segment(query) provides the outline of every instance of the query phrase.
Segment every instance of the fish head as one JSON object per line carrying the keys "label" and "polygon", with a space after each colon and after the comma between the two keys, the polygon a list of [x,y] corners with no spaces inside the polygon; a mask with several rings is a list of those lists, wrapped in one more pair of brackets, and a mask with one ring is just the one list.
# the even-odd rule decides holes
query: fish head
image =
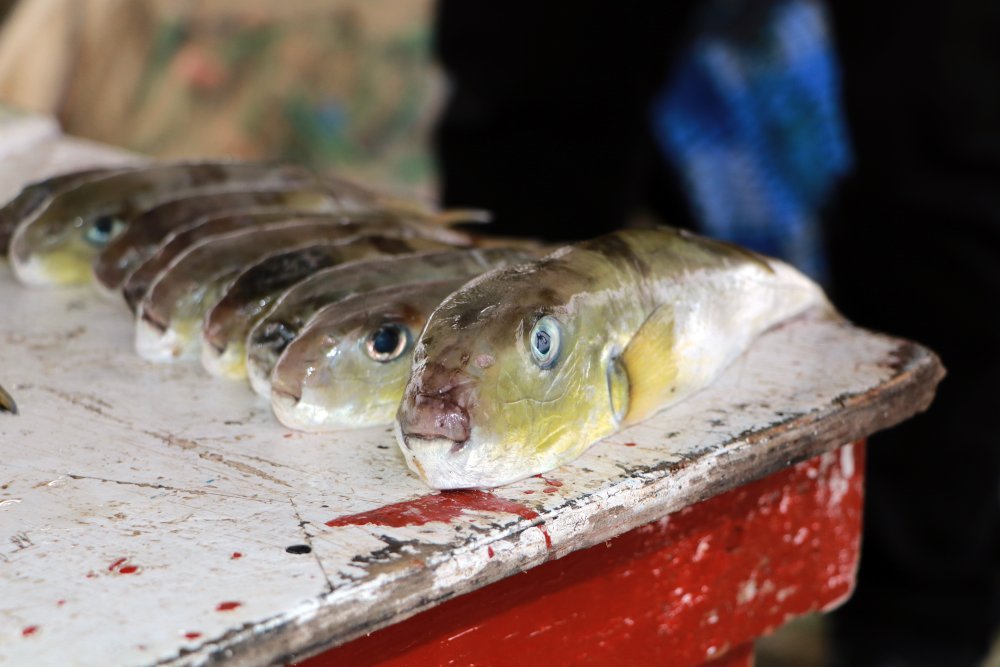
{"label": "fish head", "polygon": [[381,290],[351,298],[320,311],[287,347],[274,367],[271,378],[271,404],[280,421],[290,427],[305,430],[332,430],[390,424],[393,419],[409,372],[412,349],[431,311],[456,285],[452,284],[445,292],[428,288],[428,294],[416,294],[409,288],[402,290]]}
{"label": "fish head", "polygon": [[72,201],[57,200],[37,217],[20,225],[11,240],[10,257],[19,278],[27,284],[76,284],[88,282],[91,277],[91,266],[96,256],[128,227],[128,219],[116,204],[86,209],[71,205]]}
{"label": "fish head", "polygon": [[580,295],[592,279],[585,273],[552,271],[545,261],[489,272],[451,295],[431,316],[415,348],[412,369],[397,416],[397,439],[411,469],[433,488],[490,488],[544,472],[577,457],[591,442],[616,430],[627,403],[627,379],[620,371],[615,343],[606,333],[604,315],[583,304]]}

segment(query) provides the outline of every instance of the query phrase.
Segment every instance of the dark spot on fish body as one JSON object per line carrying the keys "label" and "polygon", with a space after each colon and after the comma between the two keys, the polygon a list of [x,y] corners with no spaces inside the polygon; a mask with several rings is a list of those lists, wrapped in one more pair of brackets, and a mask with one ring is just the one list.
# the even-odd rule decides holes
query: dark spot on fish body
{"label": "dark spot on fish body", "polygon": [[641,275],[649,275],[651,271],[649,264],[635,252],[634,248],[618,234],[608,234],[583,243],[581,245],[602,255],[614,263],[622,262],[633,267]]}

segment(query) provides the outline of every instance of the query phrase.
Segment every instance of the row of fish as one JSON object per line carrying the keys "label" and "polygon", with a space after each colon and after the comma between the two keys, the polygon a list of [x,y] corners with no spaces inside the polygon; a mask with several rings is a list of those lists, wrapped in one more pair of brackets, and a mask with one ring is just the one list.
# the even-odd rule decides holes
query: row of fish
{"label": "row of fish", "polygon": [[398,442],[411,469],[434,488],[492,487],[550,470],[575,458],[595,441],[657,412],[706,386],[764,330],[808,308],[827,304],[820,288],[789,266],[733,246],[670,229],[623,231],[546,253],[527,242],[508,247],[450,227],[448,223],[482,217],[473,211],[438,212],[295,167],[206,161],[65,174],[30,186],[0,211],[0,236],[17,277],[28,285],[94,282],[104,294],[119,294],[135,316],[137,352],[155,362],[197,358],[212,375],[248,380],[255,392],[269,398],[278,420],[294,429],[329,430],[395,423]]}

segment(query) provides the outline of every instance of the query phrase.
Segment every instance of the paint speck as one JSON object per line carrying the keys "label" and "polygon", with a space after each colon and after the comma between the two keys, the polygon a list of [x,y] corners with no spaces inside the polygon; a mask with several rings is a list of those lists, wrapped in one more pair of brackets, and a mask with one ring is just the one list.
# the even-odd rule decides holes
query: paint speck
{"label": "paint speck", "polygon": [[526,495],[531,495],[535,492],[532,490],[525,490],[523,493]]}
{"label": "paint speck", "polygon": [[240,552],[233,552],[230,559],[234,560],[239,559],[243,557],[243,554]]}
{"label": "paint speck", "polygon": [[242,604],[241,602],[231,601],[226,601],[218,604],[216,608],[217,611],[230,611],[235,609],[241,606]]}
{"label": "paint speck", "polygon": [[308,554],[312,552],[311,546],[304,544],[297,544],[295,545],[291,545],[285,548],[287,553],[299,555]]}
{"label": "paint speck", "polygon": [[61,607],[65,605],[66,601],[65,599],[61,599],[56,602],[57,606]]}
{"label": "paint speck", "polygon": [[488,547],[488,556],[491,558],[493,558],[495,554],[493,549],[492,547]]}
{"label": "paint speck", "polygon": [[634,442],[628,442],[624,444],[624,446],[629,447],[634,447],[638,445]]}
{"label": "paint speck", "polygon": [[22,636],[27,637],[35,634],[38,630],[38,626],[34,625],[23,628],[22,632]]}
{"label": "paint speck", "polygon": [[543,493],[549,494],[553,494],[557,492],[558,490],[556,487],[552,486],[548,486],[543,489]]}
{"label": "paint speck", "polygon": [[88,578],[95,578],[98,576],[96,572],[92,571],[90,571],[85,575],[87,579]]}
{"label": "paint speck", "polygon": [[126,562],[127,558],[120,558],[115,561],[108,567],[108,571],[112,572],[119,568],[122,564]]}
{"label": "paint speck", "polygon": [[293,437],[293,433],[287,433],[283,435],[283,438],[287,439]]}
{"label": "paint speck", "polygon": [[184,635],[185,638],[189,640],[194,640],[199,638],[203,635],[199,632],[186,632]]}
{"label": "paint speck", "polygon": [[128,565],[121,567],[118,571],[122,574],[132,574],[138,572],[138,567],[134,565]]}

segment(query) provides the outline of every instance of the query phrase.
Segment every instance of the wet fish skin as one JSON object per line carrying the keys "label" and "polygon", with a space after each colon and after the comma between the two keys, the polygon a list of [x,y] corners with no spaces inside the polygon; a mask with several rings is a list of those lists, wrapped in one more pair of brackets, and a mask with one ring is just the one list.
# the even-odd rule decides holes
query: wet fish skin
{"label": "wet fish skin", "polygon": [[[430,314],[442,299],[465,282],[462,278],[442,281],[409,283],[354,295],[318,311],[298,337],[288,345],[273,369],[271,401],[273,411],[280,422],[289,428],[308,431],[332,431],[384,425],[392,422],[409,373],[409,359],[412,345]],[[369,351],[373,338],[380,330],[391,333],[399,343],[383,362],[373,359]]]}
{"label": "wet fish skin", "polygon": [[411,469],[433,488],[489,488],[548,471],[579,456],[595,441],[652,415],[707,386],[766,329],[811,307],[829,307],[820,288],[789,266],[736,247],[669,229],[621,231],[562,249],[537,262],[487,273],[449,296],[432,315],[414,351],[412,371],[396,419],[397,439]]}
{"label": "wet fish skin", "polygon": [[272,370],[282,352],[318,310],[355,294],[396,285],[461,277],[469,279],[490,269],[526,262],[535,257],[526,251],[503,248],[495,248],[487,250],[469,249],[439,251],[365,260],[323,270],[289,288],[265,313],[249,322],[252,327],[246,336],[245,355],[248,376],[254,391],[266,398],[270,396],[270,379]]}
{"label": "wet fish skin", "polygon": [[[375,235],[414,238],[414,229],[394,218],[378,219],[382,222],[377,225],[367,216],[352,215],[280,221],[205,239],[181,253],[152,282],[136,311],[136,348],[140,355],[151,361],[170,361],[175,359],[197,357],[200,340],[200,329],[204,314],[221,296],[241,271],[271,255],[285,251],[322,243],[348,243],[362,236]],[[434,247],[443,247],[436,239],[423,239]]]}
{"label": "wet fish skin", "polygon": [[18,194],[0,209],[0,251],[6,256],[11,238],[16,227],[23,221],[37,214],[53,196],[73,188],[85,182],[116,172],[125,171],[131,167],[120,166],[96,167],[62,173],[25,185]]}
{"label": "wet fish skin", "polygon": [[195,245],[212,237],[282,222],[288,222],[315,218],[317,214],[311,211],[297,211],[280,207],[255,209],[233,213],[210,214],[196,219],[189,224],[172,232],[159,244],[151,256],[138,265],[126,276],[121,288],[122,296],[134,314],[152,283],[176,258]]}
{"label": "wet fish skin", "polygon": [[174,232],[162,241],[153,255],[133,270],[126,278],[122,286],[122,293],[127,304],[134,313],[155,278],[179,255],[195,244],[218,234],[251,229],[284,221],[295,224],[308,220],[332,224],[368,225],[373,233],[386,229],[392,230],[391,235],[412,238],[427,238],[446,245],[465,246],[471,242],[470,236],[463,232],[444,228],[415,219],[383,211],[371,211],[352,213],[345,212],[324,214],[280,208],[272,209],[263,209],[198,219],[189,225]]}
{"label": "wet fish skin", "polygon": [[49,199],[37,215],[23,221],[17,227],[10,241],[9,258],[18,280],[29,285],[75,284],[91,281],[91,264],[98,251],[127,226],[127,221],[138,213],[184,192],[242,187],[315,182],[315,175],[300,167],[228,161],[159,164],[109,175],[82,183]]}
{"label": "wet fish skin", "polygon": [[248,330],[282,292],[320,270],[374,257],[396,256],[416,252],[442,249],[441,243],[418,238],[408,239],[374,236],[359,236],[356,241],[342,244],[311,245],[273,254],[242,271],[203,318],[201,347],[203,367],[212,375],[243,380],[246,376],[245,342]]}
{"label": "wet fish skin", "polygon": [[18,414],[18,408],[12,396],[0,385],[0,412],[6,412],[14,415]]}
{"label": "wet fish skin", "polygon": [[164,239],[172,233],[186,228],[193,223],[208,216],[265,208],[270,209],[279,208],[302,212],[331,212],[339,209],[336,195],[314,186],[295,185],[197,194],[169,200],[140,213],[130,220],[127,228],[98,253],[92,268],[97,285],[107,291],[119,291],[127,275],[139,265],[153,255]]}

